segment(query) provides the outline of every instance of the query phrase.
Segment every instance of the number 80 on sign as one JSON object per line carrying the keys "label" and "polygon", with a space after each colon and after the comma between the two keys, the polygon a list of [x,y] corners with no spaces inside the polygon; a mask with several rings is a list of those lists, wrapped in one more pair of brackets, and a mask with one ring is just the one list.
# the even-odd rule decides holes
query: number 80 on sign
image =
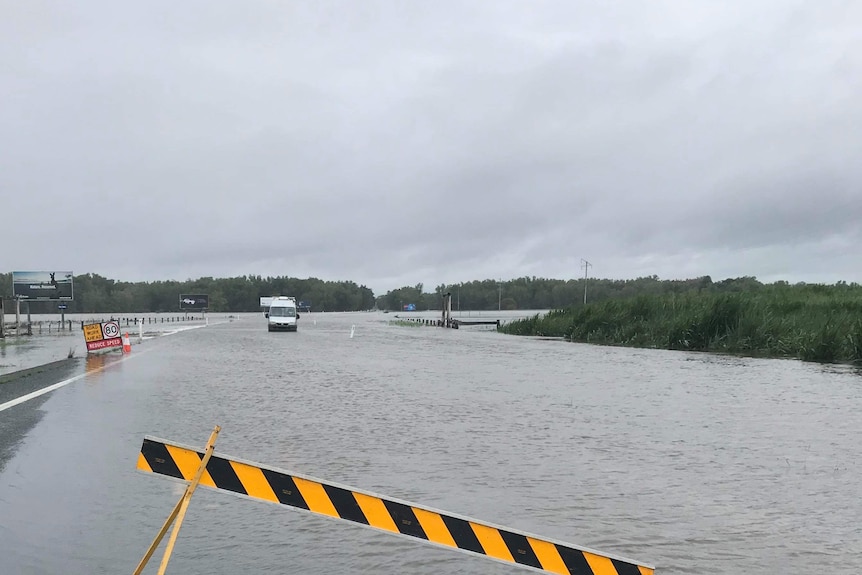
{"label": "number 80 on sign", "polygon": [[102,325],[102,329],[105,339],[114,338],[119,336],[120,332],[120,328],[118,322],[106,322]]}

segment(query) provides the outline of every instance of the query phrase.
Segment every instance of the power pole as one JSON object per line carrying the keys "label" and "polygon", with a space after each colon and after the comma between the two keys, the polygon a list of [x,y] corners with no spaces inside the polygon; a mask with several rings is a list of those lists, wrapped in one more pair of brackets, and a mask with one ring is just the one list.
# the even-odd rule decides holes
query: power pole
{"label": "power pole", "polygon": [[588,271],[592,264],[586,260],[581,259],[581,264],[585,272],[584,281],[584,306],[587,302],[587,285]]}

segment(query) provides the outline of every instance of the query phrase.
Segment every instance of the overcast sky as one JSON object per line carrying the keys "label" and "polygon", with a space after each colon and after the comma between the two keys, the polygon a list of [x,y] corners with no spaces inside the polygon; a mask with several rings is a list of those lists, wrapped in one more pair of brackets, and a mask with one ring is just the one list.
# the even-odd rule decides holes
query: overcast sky
{"label": "overcast sky", "polygon": [[862,2],[847,0],[456,1],[387,1],[302,2],[194,0],[148,2],[0,0],[0,219],[3,239],[2,270],[69,270],[131,281],[259,274],[357,281],[381,294],[398,286],[534,276],[564,279],[583,276],[582,258],[591,262],[590,276],[624,279],[656,274],[661,278],[756,276],[763,281],[862,281]]}

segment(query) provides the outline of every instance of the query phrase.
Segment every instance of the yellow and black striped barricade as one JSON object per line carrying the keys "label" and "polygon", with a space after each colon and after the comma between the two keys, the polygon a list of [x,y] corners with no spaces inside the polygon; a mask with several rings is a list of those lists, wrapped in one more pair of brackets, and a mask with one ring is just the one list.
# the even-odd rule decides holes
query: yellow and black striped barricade
{"label": "yellow and black striped barricade", "polygon": [[[568,575],[653,575],[654,568],[645,564],[449,513],[255,463],[213,453],[200,480],[200,485],[222,490],[257,500],[281,504],[313,513],[340,519],[437,545],[469,552],[507,563],[547,572]],[[137,469],[187,481],[192,480],[204,454],[194,448],[147,436],[143,442],[137,465]]]}

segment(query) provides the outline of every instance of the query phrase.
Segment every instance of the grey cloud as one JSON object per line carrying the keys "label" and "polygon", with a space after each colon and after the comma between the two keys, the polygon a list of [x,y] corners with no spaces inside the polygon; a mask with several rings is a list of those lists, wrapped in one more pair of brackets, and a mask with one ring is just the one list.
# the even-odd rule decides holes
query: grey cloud
{"label": "grey cloud", "polygon": [[131,280],[243,274],[304,275],[358,281],[378,291],[422,282],[429,286],[490,277],[578,277],[581,257],[594,263],[593,273],[606,277],[755,275],[793,281],[862,281],[858,257],[846,251],[860,239],[862,120],[862,42],[854,26],[862,17],[859,3],[831,1],[795,6],[779,1],[704,4],[669,0],[648,4],[605,5],[583,2],[316,3],[305,5],[202,3],[127,5],[94,1],[83,7],[6,5],[0,27],[0,190],[22,217],[4,218],[7,234],[27,238],[6,264],[15,269],[63,266]]}

